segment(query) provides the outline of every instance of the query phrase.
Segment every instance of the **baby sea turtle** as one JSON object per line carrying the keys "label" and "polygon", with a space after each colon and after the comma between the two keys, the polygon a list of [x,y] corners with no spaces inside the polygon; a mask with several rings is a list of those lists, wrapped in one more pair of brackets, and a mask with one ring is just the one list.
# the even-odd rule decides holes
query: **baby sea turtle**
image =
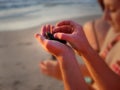
{"label": "baby sea turtle", "polygon": [[55,40],[60,42],[64,44],[66,44],[66,41],[65,40],[61,40],[54,37],[54,35],[49,32],[46,33],[46,38],[50,40]]}

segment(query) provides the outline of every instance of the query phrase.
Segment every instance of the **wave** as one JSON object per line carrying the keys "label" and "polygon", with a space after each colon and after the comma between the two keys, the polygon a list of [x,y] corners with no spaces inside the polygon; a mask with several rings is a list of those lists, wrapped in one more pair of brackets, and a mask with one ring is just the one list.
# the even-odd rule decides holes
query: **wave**
{"label": "wave", "polygon": [[[88,15],[92,15],[101,13],[100,7],[99,9],[97,2],[96,4],[91,3],[93,4],[87,3],[90,1],[96,1],[94,0],[82,0],[82,2],[81,4],[77,3],[77,1],[79,1],[80,2],[81,0],[74,0],[74,4],[73,2],[72,4],[73,0],[65,0],[66,4],[62,1],[60,0],[54,0],[50,3],[48,3],[47,4],[47,0],[43,0],[46,1],[46,2],[41,2],[45,4],[43,4],[30,6],[30,7],[13,8],[12,8],[1,10],[0,11],[0,31],[17,30],[21,30],[26,28],[30,28],[33,27],[38,26],[46,22],[50,22],[51,21],[65,19],[75,17],[80,17]],[[32,0],[25,0],[27,1],[31,1],[32,3]],[[19,0],[20,2],[23,0]],[[11,1],[10,0],[7,0],[7,1]],[[12,1],[14,1],[15,0],[11,0]],[[38,0],[41,1],[43,1],[42,0]],[[72,2],[69,2],[70,1]]]}
{"label": "wave", "polygon": [[26,1],[22,0],[0,0],[0,10],[2,10],[14,8],[31,7],[30,6],[40,5],[44,4],[45,6],[49,6],[62,5],[67,4],[65,5],[70,4],[78,4],[87,3],[92,4],[96,3],[96,0],[63,0],[65,1],[57,0],[50,0],[52,1],[46,0],[24,0]]}

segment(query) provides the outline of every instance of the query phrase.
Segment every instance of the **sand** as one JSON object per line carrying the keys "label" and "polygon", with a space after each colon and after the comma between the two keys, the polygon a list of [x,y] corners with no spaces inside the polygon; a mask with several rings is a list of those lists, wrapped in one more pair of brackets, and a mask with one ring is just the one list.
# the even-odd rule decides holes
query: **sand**
{"label": "sand", "polygon": [[[42,74],[40,71],[39,67],[39,63],[42,59],[43,60],[50,58],[50,54],[45,51],[39,44],[34,37],[34,33],[39,32],[40,26],[36,27],[24,30],[14,31],[4,31],[0,32],[0,90],[62,90],[64,89],[62,81],[59,81],[57,80]],[[82,24],[86,23],[85,22],[99,17],[99,15],[95,15],[93,16],[87,16],[80,18],[81,17],[72,18],[70,19]],[[47,22],[53,24],[57,22],[58,21],[55,21],[51,22]]]}

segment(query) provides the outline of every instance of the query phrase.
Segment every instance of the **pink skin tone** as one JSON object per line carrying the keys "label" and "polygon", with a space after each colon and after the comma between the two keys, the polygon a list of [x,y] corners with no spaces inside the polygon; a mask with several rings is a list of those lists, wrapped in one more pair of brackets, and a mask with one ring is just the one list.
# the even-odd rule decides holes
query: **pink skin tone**
{"label": "pink skin tone", "polygon": [[[85,32],[84,34],[82,27],[78,24],[72,21],[65,21],[61,22],[57,24],[57,28],[56,28],[52,31],[56,33],[55,35],[53,35],[57,38],[68,41],[75,50],[80,51],[83,53],[84,53],[84,49],[85,50],[88,45],[89,47],[89,44],[85,36]],[[73,42],[77,42],[75,43],[73,45]],[[59,32],[57,33],[55,32]],[[66,33],[67,31],[67,35]],[[61,32],[63,33],[60,33]],[[79,39],[80,38],[82,39]],[[79,43],[81,44],[78,44]]]}
{"label": "pink skin tone", "polygon": [[41,62],[40,61],[40,66],[41,72],[45,74],[46,75],[50,76],[59,80],[62,80],[62,77],[59,65],[58,61],[46,60]]}
{"label": "pink skin tone", "polygon": [[[88,68],[88,69],[93,77],[93,78],[101,89],[106,90],[112,90],[116,88],[116,90],[120,90],[118,89],[120,88],[118,84],[112,83],[118,81],[120,81],[120,77],[114,73],[110,69],[104,61],[90,46],[87,41],[83,31],[79,25],[74,22],[70,21],[62,21],[64,22],[60,22],[57,26],[60,26],[55,29],[54,28],[54,32],[60,32],[55,34],[55,37],[61,39],[68,41],[78,53],[82,54],[85,58],[85,63]],[[70,25],[71,26],[73,25],[72,29],[75,29],[73,30],[75,31],[71,30],[72,31],[73,31],[71,34],[67,33],[67,34],[65,33],[63,27],[66,27],[66,25]],[[109,75],[109,79],[108,77]],[[113,82],[111,82],[112,80]]]}
{"label": "pink skin tone", "polygon": [[[51,53],[51,54],[55,55],[58,61],[60,67],[61,73],[65,88],[65,90],[88,90],[88,88],[79,69],[79,65],[75,57],[74,51],[71,49],[74,49],[81,55],[85,58],[84,61],[93,78],[96,82],[98,86],[101,90],[120,90],[120,84],[119,86],[120,81],[120,77],[112,71],[100,56],[92,49],[87,40],[83,30],[81,26],[78,24],[72,21],[62,21],[57,24],[53,30],[53,31],[55,34],[54,36],[57,38],[64,40],[65,40],[73,47],[68,46],[56,41],[51,40],[47,40],[45,37],[45,32],[50,31],[51,31],[50,25],[44,26],[41,29],[41,33],[36,35],[37,40],[40,42],[44,49]],[[120,29],[120,5],[119,0],[104,0],[105,8],[105,17],[111,24],[115,29],[115,32],[118,33]]]}
{"label": "pink skin tone", "polygon": [[[113,73],[103,60],[100,57],[91,47],[88,42],[83,31],[81,26],[72,21],[61,21],[54,30],[53,32],[56,32],[55,37],[61,39],[68,41],[71,45],[78,53],[83,55],[83,56],[87,59],[83,61],[85,61],[86,65],[91,73],[94,79],[97,83],[100,88],[104,90],[111,90],[115,89],[118,90],[120,89],[119,85],[118,87],[118,81],[120,81],[120,78],[114,73]],[[80,88],[77,90],[83,90],[81,89],[87,90],[87,87],[82,77],[81,73],[79,69],[79,66],[77,62],[73,51],[71,47],[68,46],[63,44],[56,41],[50,40],[45,39],[44,33],[50,29],[46,29],[45,25],[41,30],[41,34],[37,34],[36,37],[43,47],[49,52],[55,55],[58,60],[60,66],[60,70],[61,70],[64,83],[65,89],[66,90],[75,90],[76,88]],[[117,83],[113,83],[109,81],[117,82]],[[66,30],[64,33],[64,28],[66,28]],[[82,84],[82,86],[78,85],[81,84]],[[74,71],[73,69],[74,67]],[[109,79],[108,77],[109,75]],[[58,32],[60,33],[57,33]],[[92,56],[94,57],[91,57]]]}
{"label": "pink skin tone", "polygon": [[[88,90],[88,87],[85,82],[81,73],[79,69],[79,65],[75,57],[74,51],[73,51],[71,47],[67,45],[65,45],[57,41],[51,40],[46,39],[45,37],[45,33],[50,30],[50,25],[46,25],[48,26],[43,26],[41,29],[41,30],[40,34],[36,34],[36,37],[39,42],[40,42],[44,49],[56,56],[57,59],[59,63],[61,72],[62,73],[63,83],[64,81],[65,90]],[[80,82],[83,85],[79,85]]]}

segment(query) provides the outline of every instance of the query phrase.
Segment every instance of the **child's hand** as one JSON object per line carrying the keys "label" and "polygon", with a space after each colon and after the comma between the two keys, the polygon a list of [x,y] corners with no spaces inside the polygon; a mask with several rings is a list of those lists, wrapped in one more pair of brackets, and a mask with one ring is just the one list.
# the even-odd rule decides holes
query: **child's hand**
{"label": "child's hand", "polygon": [[49,25],[44,25],[46,26],[42,26],[40,33],[41,34],[36,34],[36,38],[41,44],[44,48],[45,49],[49,52],[56,56],[65,56],[69,54],[73,55],[71,54],[75,53],[73,51],[69,46],[59,42],[55,40],[51,40],[47,39],[46,34],[46,32],[50,31],[49,32],[51,31],[51,26]]}
{"label": "child's hand", "polygon": [[61,21],[63,22],[59,22],[56,26],[53,31],[55,33],[54,37],[60,39],[68,41],[72,46],[72,47],[78,51],[83,52],[84,52],[84,51],[87,47],[89,44],[84,33],[82,26],[81,26],[78,24],[72,21]]}

